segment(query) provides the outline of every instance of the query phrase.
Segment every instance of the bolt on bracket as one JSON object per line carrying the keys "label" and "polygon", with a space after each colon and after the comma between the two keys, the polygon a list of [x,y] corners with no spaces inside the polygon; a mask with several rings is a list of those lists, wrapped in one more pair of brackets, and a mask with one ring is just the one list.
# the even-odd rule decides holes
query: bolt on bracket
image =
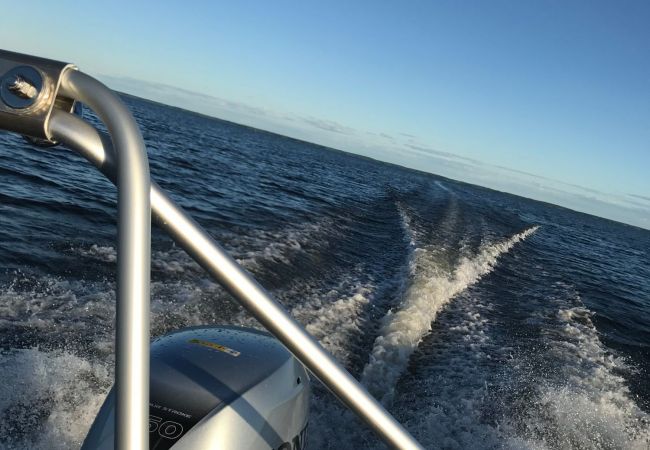
{"label": "bolt on bracket", "polygon": [[59,95],[59,86],[62,74],[67,70],[75,70],[75,66],[66,63],[0,50],[0,129],[4,129],[37,139],[53,142],[48,130],[48,121],[53,108],[72,112],[74,108],[74,100]]}

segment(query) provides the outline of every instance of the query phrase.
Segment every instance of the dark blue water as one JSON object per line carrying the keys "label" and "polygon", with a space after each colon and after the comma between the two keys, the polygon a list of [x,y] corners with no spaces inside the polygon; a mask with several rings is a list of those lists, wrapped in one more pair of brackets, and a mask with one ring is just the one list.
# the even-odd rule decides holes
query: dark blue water
{"label": "dark blue water", "polygon": [[[307,143],[128,97],[126,101],[144,131],[153,177],[282,302],[334,354],[429,448],[604,448],[648,448],[650,433],[650,232],[557,207],[332,150]],[[0,378],[0,448],[78,448],[112,381],[115,260],[115,190],[95,169],[65,149],[37,150],[15,135],[0,134]],[[162,233],[153,232],[152,328],[155,335],[188,325],[211,323],[257,325],[212,280]],[[310,421],[310,449],[381,449],[375,438],[316,383]]]}

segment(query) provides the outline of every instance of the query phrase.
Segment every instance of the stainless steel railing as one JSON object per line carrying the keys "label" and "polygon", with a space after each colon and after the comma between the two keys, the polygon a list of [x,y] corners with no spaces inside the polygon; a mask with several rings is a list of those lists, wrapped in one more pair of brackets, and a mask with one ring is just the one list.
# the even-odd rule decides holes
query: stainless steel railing
{"label": "stainless steel railing", "polygon": [[[130,112],[115,93],[96,80],[76,70],[68,70],[62,74],[59,94],[80,101],[94,110],[108,129],[115,151],[115,160],[117,164],[118,213],[116,343],[115,389],[116,397],[115,447],[119,450],[149,448],[149,357],[150,335],[149,331],[150,297],[150,255],[151,233],[150,178],[146,149],[141,133]],[[54,115],[70,113],[55,110],[50,118],[49,131],[53,128],[51,121]]]}

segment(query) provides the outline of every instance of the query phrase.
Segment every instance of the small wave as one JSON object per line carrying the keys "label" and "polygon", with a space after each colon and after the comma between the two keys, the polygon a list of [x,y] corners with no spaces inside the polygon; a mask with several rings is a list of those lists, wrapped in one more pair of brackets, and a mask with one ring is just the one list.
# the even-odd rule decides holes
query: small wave
{"label": "small wave", "polygon": [[[159,271],[169,275],[187,272],[196,272],[200,271],[200,267],[180,248],[174,246],[168,250],[164,250],[152,251],[151,258],[151,265],[153,270]],[[82,256],[106,263],[115,263],[117,260],[117,251],[115,247],[94,244],[87,248],[81,247],[71,248],[72,252]]]}
{"label": "small wave", "polygon": [[99,260],[105,262],[111,263],[116,262],[117,258],[117,252],[115,248],[111,246],[100,246],[96,244],[92,244],[88,249],[81,248],[75,249],[77,253],[83,256]]}
{"label": "small wave", "polygon": [[508,240],[483,246],[477,255],[471,258],[463,257],[451,275],[440,269],[436,263],[436,249],[416,249],[414,256],[411,285],[406,292],[404,302],[396,312],[390,311],[384,319],[380,335],[376,338],[369,362],[363,370],[362,381],[372,393],[386,403],[390,403],[396,382],[408,363],[409,358],[422,339],[431,329],[431,325],[441,308],[456,295],[492,271],[500,255],[507,252],[516,244],[534,233],[539,228],[535,226],[513,236]]}
{"label": "small wave", "polygon": [[320,242],[325,235],[333,231],[333,221],[325,218],[317,222],[301,224],[293,227],[289,227],[279,230],[257,230],[248,235],[230,236],[226,243],[232,250],[233,257],[247,269],[253,270],[263,262],[279,262],[289,265],[293,256],[297,253],[304,252],[306,245]]}

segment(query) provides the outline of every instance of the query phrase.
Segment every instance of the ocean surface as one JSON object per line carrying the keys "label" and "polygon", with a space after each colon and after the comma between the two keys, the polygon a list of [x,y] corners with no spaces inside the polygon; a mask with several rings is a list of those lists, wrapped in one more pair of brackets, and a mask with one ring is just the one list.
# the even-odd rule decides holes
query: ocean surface
{"label": "ocean surface", "polygon": [[[303,324],[428,448],[461,449],[649,449],[650,431],[650,232],[554,206],[387,164],[130,97],[124,97],[143,130],[154,178],[252,273]],[[112,382],[115,287],[116,189],[85,161],[65,149],[35,150],[16,135],[0,134],[0,449],[78,449]],[[158,335],[181,327],[200,324],[236,324],[259,327],[229,296],[159,230],[154,229],[152,252],[152,334]],[[315,381],[308,437],[309,449],[383,449],[372,434]]]}

